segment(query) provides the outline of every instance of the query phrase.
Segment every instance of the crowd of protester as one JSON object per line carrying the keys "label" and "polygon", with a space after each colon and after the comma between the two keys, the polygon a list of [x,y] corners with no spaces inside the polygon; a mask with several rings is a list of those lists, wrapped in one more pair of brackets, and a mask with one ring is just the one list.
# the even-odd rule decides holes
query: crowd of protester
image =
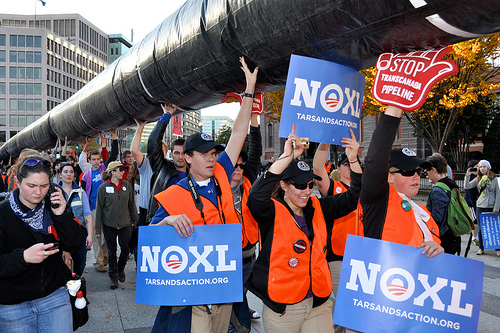
{"label": "crowd of protester", "polygon": [[[244,294],[242,303],[160,307],[152,332],[250,332],[251,320],[261,315],[247,306],[246,293],[248,289],[264,302],[263,318],[266,332],[333,332],[331,294],[337,292],[347,234],[355,234],[423,248],[423,254],[432,257],[444,252],[460,255],[460,238],[453,235],[446,224],[447,195],[436,187],[430,193],[427,207],[419,205],[411,199],[418,194],[421,171],[426,171],[431,183],[443,182],[452,189],[458,186],[446,176],[449,167],[445,157],[432,155],[428,160],[419,159],[410,149],[392,149],[403,110],[390,106],[380,118],[362,168],[358,156],[359,145],[353,134],[341,141],[346,152],[339,154],[334,171],[328,159],[329,145],[319,144],[312,168],[299,158],[304,151],[293,129],[286,140],[283,155],[261,166],[261,135],[256,113],[251,112],[258,69],[250,70],[240,58],[247,83],[239,112],[226,147],[217,143],[208,135],[199,133],[175,141],[167,148],[162,140],[170,120],[177,112],[177,107],[169,103],[161,104],[163,113],[149,137],[146,155],[139,150],[140,140],[146,122],[136,118],[137,128],[130,147],[119,162],[116,131],[111,131],[111,152],[107,151],[105,135],[100,137],[101,150],[88,151],[90,141],[86,140],[80,155],[67,151],[68,140],[59,141],[52,151],[23,150],[17,160],[2,168],[0,220],[0,266],[0,323],[0,331],[16,330],[17,325],[32,327],[50,321],[57,307],[58,323],[51,331],[68,332],[68,306],[63,289],[71,270],[80,276],[84,273],[87,251],[93,248],[95,257],[94,270],[109,274],[111,290],[126,279],[124,269],[131,252],[137,255],[137,227],[142,226],[169,225],[175,228],[180,237],[190,237],[199,224],[241,223]],[[473,162],[467,171],[465,185],[469,205],[479,213],[490,211],[498,215],[500,201],[497,180],[487,160]],[[35,321],[21,316],[18,304],[34,300],[43,311]],[[44,268],[53,271],[54,276],[37,277]],[[199,193],[203,206],[199,207],[193,199],[192,193]],[[248,132],[250,138],[248,152],[242,148]],[[311,195],[316,184],[322,198]],[[479,232],[479,254],[483,254],[482,238]],[[335,331],[353,331],[336,326]],[[12,221],[24,221],[22,228]],[[57,230],[57,235],[50,231],[53,225]],[[52,248],[57,239],[59,248]],[[335,174],[337,181],[328,177]],[[305,241],[297,245],[298,238]]]}

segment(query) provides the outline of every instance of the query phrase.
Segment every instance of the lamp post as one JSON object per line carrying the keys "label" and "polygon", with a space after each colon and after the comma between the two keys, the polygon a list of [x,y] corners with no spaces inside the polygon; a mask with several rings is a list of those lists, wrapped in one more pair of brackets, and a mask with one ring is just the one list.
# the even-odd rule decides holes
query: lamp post
{"label": "lamp post", "polygon": [[201,121],[198,122],[199,132],[202,133],[203,133],[203,122]]}

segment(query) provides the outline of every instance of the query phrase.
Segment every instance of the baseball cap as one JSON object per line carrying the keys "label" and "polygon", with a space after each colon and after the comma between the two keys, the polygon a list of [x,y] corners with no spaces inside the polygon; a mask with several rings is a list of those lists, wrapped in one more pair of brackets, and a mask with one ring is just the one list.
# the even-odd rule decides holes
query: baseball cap
{"label": "baseball cap", "polygon": [[396,168],[400,170],[410,170],[414,169],[419,166],[423,169],[427,170],[432,168],[432,164],[428,161],[418,158],[415,152],[407,148],[398,148],[396,149],[392,149],[391,154],[390,166]]}
{"label": "baseball cap", "polygon": [[293,160],[290,164],[285,170],[282,175],[281,180],[289,180],[294,182],[298,184],[303,184],[308,182],[312,179],[322,180],[321,177],[313,173],[310,166],[304,161],[300,160]]}
{"label": "baseball cap", "polygon": [[107,172],[115,170],[120,167],[126,169],[130,168],[129,167],[125,165],[124,165],[119,161],[114,161],[109,163],[106,170]]}
{"label": "baseball cap", "polygon": [[337,167],[343,164],[348,161],[348,158],[346,153],[345,152],[341,153],[338,157],[337,162]]}
{"label": "baseball cap", "polygon": [[204,133],[195,133],[188,137],[185,142],[183,148],[184,153],[191,151],[197,151],[203,153],[207,152],[214,148],[218,151],[224,151],[224,146],[215,142],[212,136],[208,134]]}

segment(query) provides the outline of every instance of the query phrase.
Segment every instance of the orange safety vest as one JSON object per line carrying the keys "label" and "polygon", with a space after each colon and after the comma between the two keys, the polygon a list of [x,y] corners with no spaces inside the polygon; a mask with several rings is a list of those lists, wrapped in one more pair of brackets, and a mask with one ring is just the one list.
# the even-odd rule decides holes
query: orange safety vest
{"label": "orange safety vest", "polygon": [[[214,176],[218,181],[221,191],[220,201],[222,202],[222,210],[218,201],[218,208],[207,198],[200,196],[203,206],[203,210],[205,217],[206,224],[222,224],[239,223],[234,206],[232,193],[229,181],[226,173],[223,167],[217,162],[214,169]],[[166,210],[169,215],[179,215],[186,214],[195,225],[203,225],[204,221],[199,210],[197,209],[190,191],[176,184],[159,193],[154,196],[158,203]]]}
{"label": "orange safety vest", "polygon": [[244,181],[242,185],[243,186],[242,203],[241,201],[242,213],[237,214],[241,224],[242,224],[242,232],[243,236],[242,247],[243,249],[248,248],[256,244],[259,240],[260,235],[259,228],[257,223],[253,217],[247,205],[249,191],[252,185],[249,180],[244,176]]}
{"label": "orange safety vest", "polygon": [[[406,211],[401,205],[403,200],[391,184],[390,186],[389,197],[386,217],[382,234],[382,240],[413,246],[417,246],[424,242],[424,235],[415,218],[413,209]],[[439,244],[441,244],[439,237],[439,228],[425,206],[419,205],[422,208],[429,214],[430,218],[426,223],[427,226],[432,234],[433,240]]]}
{"label": "orange safety vest", "polygon": [[312,245],[307,236],[298,226],[286,206],[274,199],[275,215],[273,237],[270,251],[269,270],[267,285],[268,295],[272,301],[287,304],[294,304],[303,300],[311,287],[314,295],[324,298],[330,296],[332,289],[332,281],[326,257],[326,246],[327,234],[326,225],[319,201],[315,196],[311,197],[314,210],[312,223],[314,234]]}
{"label": "orange safety vest", "polygon": [[[361,213],[362,209],[360,204],[358,200],[357,209],[347,215],[340,218],[334,220],[331,238],[331,248],[334,254],[342,256],[344,255],[345,247],[348,234],[351,234],[360,236],[364,236],[364,230],[362,222]],[[343,193],[347,191],[347,189],[342,182],[338,181],[334,181],[333,195]]]}

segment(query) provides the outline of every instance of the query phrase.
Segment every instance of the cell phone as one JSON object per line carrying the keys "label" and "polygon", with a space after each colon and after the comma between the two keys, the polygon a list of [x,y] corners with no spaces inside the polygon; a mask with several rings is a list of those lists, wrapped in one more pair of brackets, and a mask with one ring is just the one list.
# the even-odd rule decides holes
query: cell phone
{"label": "cell phone", "polygon": [[60,204],[56,203],[52,203],[52,201],[50,201],[50,197],[52,193],[56,192],[55,188],[53,184],[50,184],[49,191],[47,194],[49,198],[50,204],[51,207],[55,209],[59,208]]}
{"label": "cell phone", "polygon": [[294,140],[294,145],[299,145],[297,144],[303,145],[305,149],[308,149],[309,147],[309,139],[306,137],[301,137],[296,140]]}
{"label": "cell phone", "polygon": [[59,244],[58,242],[54,242],[52,247],[46,249],[46,251],[54,250],[59,248]]}
{"label": "cell phone", "polygon": [[470,169],[472,171],[477,171],[477,168],[475,167]]}

